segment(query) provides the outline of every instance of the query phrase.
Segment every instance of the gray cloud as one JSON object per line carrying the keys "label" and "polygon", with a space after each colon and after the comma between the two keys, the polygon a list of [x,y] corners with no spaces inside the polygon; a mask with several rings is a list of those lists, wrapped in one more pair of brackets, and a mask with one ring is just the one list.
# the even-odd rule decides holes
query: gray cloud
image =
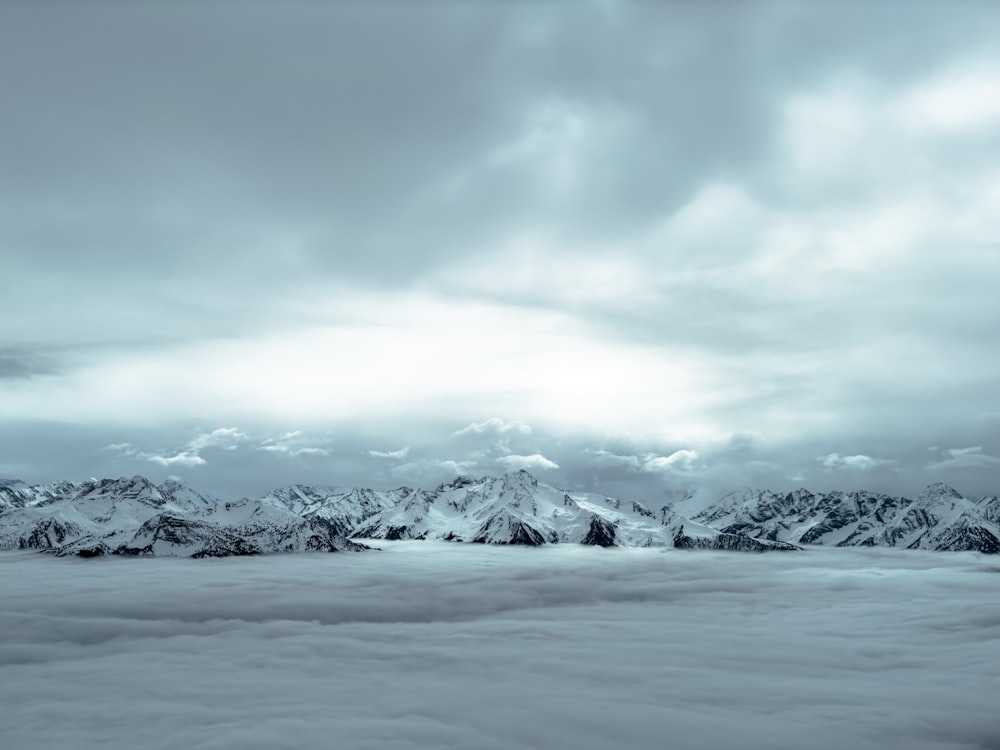
{"label": "gray cloud", "polygon": [[0,626],[3,630],[0,732],[15,745],[106,747],[111,748],[324,746],[334,734],[345,748],[551,747],[659,746],[667,736],[672,747],[795,748],[807,733],[816,748],[981,748],[998,743],[993,686],[1000,675],[991,654],[1000,629],[1000,610],[990,603],[997,567],[983,556],[870,550],[811,550],[796,558],[668,551],[551,548],[536,550],[386,543],[382,553],[291,556],[214,560],[112,560],[96,565],[14,553],[0,555]]}
{"label": "gray cloud", "polygon": [[[6,283],[0,302],[0,434],[5,450],[0,469],[37,478],[133,470],[139,452],[153,470],[195,467],[206,483],[238,492],[264,491],[268,477],[376,483],[444,478],[452,471],[484,471],[504,456],[544,456],[566,482],[653,493],[738,483],[866,481],[907,493],[936,477],[983,492],[997,483],[997,372],[995,280],[1000,272],[994,159],[1000,115],[989,96],[1000,79],[995,6],[970,2],[848,5],[633,3],[378,3],[121,7],[119,3],[14,3],[0,7],[0,81],[6,105],[0,132],[0,234]],[[187,445],[200,423],[244,425],[258,445],[203,453]],[[981,458],[918,454],[928,445],[982,445]],[[99,450],[122,441],[136,446],[134,455]],[[732,435],[751,435],[757,444],[724,447]]]}
{"label": "gray cloud", "polygon": [[29,351],[15,348],[0,348],[0,380],[27,378],[39,375],[47,375],[56,374],[51,364],[43,357]]}

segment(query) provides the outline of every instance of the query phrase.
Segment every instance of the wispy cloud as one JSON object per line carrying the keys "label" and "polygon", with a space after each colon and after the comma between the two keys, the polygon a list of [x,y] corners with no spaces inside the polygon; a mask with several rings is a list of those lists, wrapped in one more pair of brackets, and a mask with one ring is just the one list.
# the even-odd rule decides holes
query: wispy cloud
{"label": "wispy cloud", "polygon": [[266,439],[260,442],[256,449],[265,452],[296,457],[324,457],[329,456],[329,450],[325,447],[326,443],[325,439],[309,435],[299,430],[284,433],[276,437]]}
{"label": "wispy cloud", "polygon": [[206,449],[236,450],[241,442],[249,441],[249,436],[244,432],[234,427],[222,427],[207,433],[198,434],[183,447],[175,450],[141,450],[129,442],[115,443],[105,446],[104,450],[114,454],[167,467],[183,467],[190,468],[207,465],[208,461],[199,454]]}
{"label": "wispy cloud", "polygon": [[537,453],[529,455],[519,455],[513,454],[504,456],[497,458],[497,462],[506,468],[515,470],[522,469],[559,469],[558,464],[542,455]]}
{"label": "wispy cloud", "polygon": [[1000,457],[983,453],[981,445],[972,447],[944,449],[940,451],[942,458],[929,464],[928,469],[932,471],[938,471],[952,469],[962,469],[995,468],[1000,466]]}
{"label": "wispy cloud", "polygon": [[410,451],[410,447],[408,446],[395,451],[387,451],[369,450],[368,455],[376,458],[391,459],[395,459],[397,460],[406,458]]}

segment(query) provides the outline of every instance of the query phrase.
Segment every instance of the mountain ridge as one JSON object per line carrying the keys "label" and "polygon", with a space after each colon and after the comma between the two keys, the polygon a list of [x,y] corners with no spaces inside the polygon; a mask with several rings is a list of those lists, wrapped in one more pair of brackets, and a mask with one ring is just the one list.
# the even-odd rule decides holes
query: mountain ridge
{"label": "mountain ridge", "polygon": [[205,556],[361,549],[352,539],[420,539],[510,545],[568,543],[601,546],[647,546],[762,551],[799,549],[802,545],[865,546],[1000,552],[1000,497],[969,498],[943,483],[932,483],[913,499],[864,490],[815,493],[804,488],[785,493],[744,487],[731,491],[687,518],[668,503],[653,507],[639,501],[555,488],[522,469],[497,476],[459,476],[432,489],[402,487],[392,490],[295,484],[275,489],[258,498],[224,501],[171,479],[158,486],[143,476],[31,485],[9,480],[0,482],[0,549],[38,549],[62,555],[124,555]]}

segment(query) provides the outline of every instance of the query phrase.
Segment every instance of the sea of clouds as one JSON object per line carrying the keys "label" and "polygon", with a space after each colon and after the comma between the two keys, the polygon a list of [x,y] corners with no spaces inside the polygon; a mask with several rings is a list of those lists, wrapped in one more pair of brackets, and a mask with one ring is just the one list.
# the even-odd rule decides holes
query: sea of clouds
{"label": "sea of clouds", "polygon": [[382,552],[198,560],[152,559],[67,560],[17,551],[0,554],[0,737],[6,748],[376,748],[723,748],[935,748],[1000,748],[1000,563],[980,554],[844,549],[772,555],[560,546],[533,549],[428,543],[381,543]]}

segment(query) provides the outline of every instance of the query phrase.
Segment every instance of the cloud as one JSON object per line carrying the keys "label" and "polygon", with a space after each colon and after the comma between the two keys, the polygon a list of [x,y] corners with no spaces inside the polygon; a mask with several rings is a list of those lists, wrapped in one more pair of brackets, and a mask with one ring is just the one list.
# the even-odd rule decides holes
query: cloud
{"label": "cloud", "polygon": [[403,448],[395,451],[385,451],[369,450],[368,455],[378,458],[391,459],[402,459],[406,458],[410,451],[410,447],[407,446]]}
{"label": "cloud", "polygon": [[194,451],[199,451],[212,446],[226,450],[235,450],[241,442],[248,440],[250,436],[236,428],[218,428],[209,433],[205,433],[197,436],[188,443],[188,448]]}
{"label": "cloud", "polygon": [[955,458],[982,453],[982,446],[975,446],[973,447],[954,449],[947,449],[943,451],[948,457]]}
{"label": "cloud", "polygon": [[122,442],[120,443],[114,443],[106,445],[102,450],[118,453],[125,455],[135,455],[136,449],[128,442]]}
{"label": "cloud", "polygon": [[457,476],[466,475],[475,470],[479,464],[476,460],[464,460],[429,458],[425,457],[408,460],[404,463],[393,465],[389,471],[390,476],[395,477],[420,486],[427,486],[452,479]]}
{"label": "cloud", "polygon": [[235,451],[241,443],[249,440],[249,435],[236,428],[218,428],[210,432],[198,434],[187,442],[182,449],[171,451],[158,450],[150,451],[141,450],[129,442],[107,444],[102,450],[125,457],[148,462],[165,467],[185,467],[190,468],[207,465],[208,461],[199,454],[206,449],[215,448],[227,451]]}
{"label": "cloud", "polygon": [[943,458],[928,465],[928,470],[934,472],[945,470],[976,469],[995,469],[1000,466],[1000,457],[983,453],[981,445],[973,447],[946,449],[940,451]]}
{"label": "cloud", "polygon": [[20,348],[0,348],[0,380],[29,378],[39,375],[50,375],[56,372],[43,356]]}
{"label": "cloud", "polygon": [[474,747],[490,750],[559,747],[599,750],[614,746],[678,748],[794,748],[807,735],[814,750],[905,748],[973,750],[998,746],[994,687],[1000,675],[994,652],[1000,619],[992,606],[997,565],[986,556],[896,550],[826,549],[790,556],[556,547],[525,549],[425,543],[380,543],[385,552],[199,560],[109,560],[99,565],[14,553],[0,556],[0,657],[6,678],[0,682],[0,734],[13,747],[326,747],[333,735],[341,746],[363,750]]}
{"label": "cloud", "polygon": [[495,460],[509,470],[526,469],[559,469],[559,465],[544,456],[538,453],[529,455],[519,455],[513,454],[500,457]]}
{"label": "cloud", "polygon": [[894,465],[896,461],[889,459],[876,458],[862,454],[843,456],[838,453],[832,453],[815,459],[828,470],[845,469],[864,471],[875,468]]}
{"label": "cloud", "polygon": [[[999,437],[982,405],[997,403],[999,297],[1000,175],[996,154],[999,5],[990,2],[914,3],[895,13],[880,3],[751,3],[720,14],[712,3],[480,3],[459,14],[447,3],[294,3],[280,10],[225,2],[198,17],[168,2],[123,15],[111,4],[59,4],[57,24],[45,3],[0,3],[0,69],[23,72],[5,83],[0,133],[0,236],[6,285],[0,299],[0,413],[9,465],[49,478],[119,469],[127,455],[93,448],[126,440],[162,460],[203,458],[203,481],[264,490],[271,479],[388,481],[395,475],[369,448],[411,446],[413,456],[495,467],[499,454],[558,456],[559,470],[586,488],[629,479],[633,491],[658,495],[670,483],[882,481],[908,488],[990,459],[913,455],[927,445],[983,445],[982,457],[1000,455]],[[816,462],[843,445],[899,461],[891,472]],[[254,444],[221,434],[190,446],[192,424],[244,425]],[[767,441],[724,451],[717,443],[751,427]],[[996,491],[997,471],[967,472],[978,491]],[[291,423],[320,438],[282,440]],[[679,446],[698,454],[698,460],[669,458]]]}
{"label": "cloud", "polygon": [[479,423],[472,423],[463,428],[452,433],[452,437],[472,435],[494,434],[503,435],[510,433],[515,433],[525,435],[531,434],[532,430],[530,426],[517,421],[509,421],[498,417],[494,417]]}
{"label": "cloud", "polygon": [[698,468],[699,453],[695,450],[681,449],[666,456],[651,454],[644,455],[641,467],[642,471],[649,472],[659,472],[690,473]]}
{"label": "cloud", "polygon": [[330,455],[328,450],[322,446],[326,444],[325,440],[308,435],[301,430],[297,430],[284,433],[274,438],[267,438],[258,445],[256,450],[276,454],[298,457],[304,456],[325,457]]}
{"label": "cloud", "polygon": [[586,451],[590,458],[590,463],[599,467],[611,468],[618,467],[630,469],[638,469],[640,466],[640,460],[637,456],[631,455],[621,455],[602,449],[593,450],[588,448]]}
{"label": "cloud", "polygon": [[207,461],[191,450],[186,450],[174,455],[160,455],[152,453],[138,453],[134,454],[136,458],[163,466],[168,467],[176,466],[191,467],[206,465]]}
{"label": "cloud", "polygon": [[1000,105],[993,94],[1000,85],[1000,65],[994,64],[988,65],[975,65],[967,64],[946,70],[913,88],[901,97],[897,105],[903,118],[914,127],[934,129],[957,134],[981,129],[1000,124]]}
{"label": "cloud", "polygon": [[200,457],[195,449],[187,448],[177,452],[154,451],[150,452],[140,450],[130,443],[122,442],[107,445],[101,450],[140,461],[144,461],[167,467],[174,466],[185,467],[204,466],[207,462]]}

